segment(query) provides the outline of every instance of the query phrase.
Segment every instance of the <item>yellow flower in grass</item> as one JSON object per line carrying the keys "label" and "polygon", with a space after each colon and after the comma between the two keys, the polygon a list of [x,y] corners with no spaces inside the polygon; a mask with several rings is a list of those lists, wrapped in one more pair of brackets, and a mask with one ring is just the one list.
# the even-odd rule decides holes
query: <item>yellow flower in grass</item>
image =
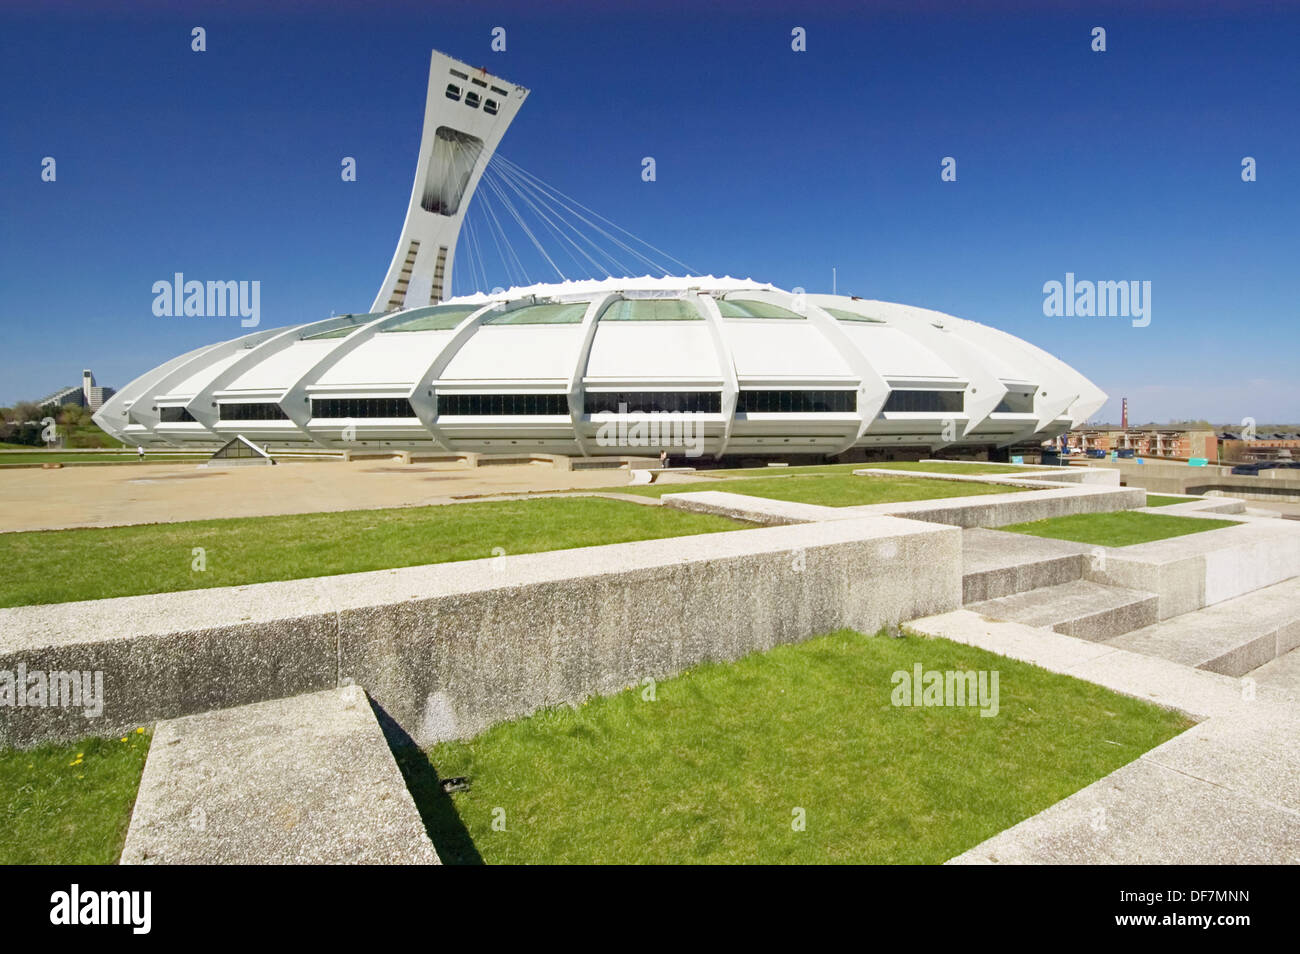
{"label": "yellow flower in grass", "polygon": [[125,737],[122,737],[120,741],[124,743],[128,742],[128,738],[124,736]]}
{"label": "yellow flower in grass", "polygon": [[145,731],[143,727],[138,727],[136,731],[137,734],[141,734]]}

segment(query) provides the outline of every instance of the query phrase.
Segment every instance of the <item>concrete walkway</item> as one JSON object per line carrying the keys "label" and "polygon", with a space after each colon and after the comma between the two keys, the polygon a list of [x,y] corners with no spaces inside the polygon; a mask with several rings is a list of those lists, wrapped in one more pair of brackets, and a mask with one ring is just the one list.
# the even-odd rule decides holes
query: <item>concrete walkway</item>
{"label": "concrete walkway", "polygon": [[437,864],[439,860],[364,691],[357,687],[346,687],[159,722],[154,735],[121,860],[123,864]]}
{"label": "concrete walkway", "polygon": [[627,470],[563,471],[542,463],[471,468],[453,463],[406,464],[381,460],[364,460],[348,463],[333,461],[283,463],[274,467],[202,469],[194,463],[106,465],[55,470],[0,468],[0,532],[112,526],[221,518],[454,504],[458,497],[619,488],[630,483]]}
{"label": "concrete walkway", "polygon": [[990,621],[966,609],[909,622],[914,631],[977,646],[1187,713],[1201,723],[1042,812],[1006,830],[948,862],[955,864],[1039,863],[1083,864],[1300,863],[1300,694],[1262,680],[1250,682],[1018,623]]}

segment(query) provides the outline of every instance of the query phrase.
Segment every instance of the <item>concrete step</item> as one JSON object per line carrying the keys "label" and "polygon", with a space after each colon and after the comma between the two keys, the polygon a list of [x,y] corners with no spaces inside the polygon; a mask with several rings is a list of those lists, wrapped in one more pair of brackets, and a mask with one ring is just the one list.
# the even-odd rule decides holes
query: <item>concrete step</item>
{"label": "concrete step", "polygon": [[1230,676],[1241,676],[1300,646],[1300,576],[1259,590],[1120,635],[1107,641],[1111,645]]}
{"label": "concrete step", "polygon": [[1260,685],[1273,687],[1291,692],[1300,697],[1300,647],[1287,652],[1258,668],[1250,671],[1246,675]]}
{"label": "concrete step", "polygon": [[964,530],[962,544],[963,574],[963,604],[969,604],[1081,579],[1089,550],[1096,549],[1084,544],[987,529],[977,528]]}
{"label": "concrete step", "polygon": [[159,722],[156,727],[121,860],[125,864],[438,864],[438,858],[367,697],[358,687],[346,687]]}
{"label": "concrete step", "polygon": [[968,610],[991,619],[1012,621],[1094,641],[1101,641],[1157,622],[1158,600],[1154,594],[1080,580],[1075,580],[1008,596],[977,602],[966,606]]}

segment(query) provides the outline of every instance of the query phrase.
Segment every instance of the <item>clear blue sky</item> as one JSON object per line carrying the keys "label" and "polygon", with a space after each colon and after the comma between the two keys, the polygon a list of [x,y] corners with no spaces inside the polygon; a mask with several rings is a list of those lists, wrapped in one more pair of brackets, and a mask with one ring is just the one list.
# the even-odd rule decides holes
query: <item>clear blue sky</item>
{"label": "clear blue sky", "polygon": [[[0,77],[4,90],[0,149],[0,281],[3,328],[0,403],[40,397],[92,367],[101,383],[116,386],[181,351],[241,333],[236,319],[154,317],[151,284],[173,276],[261,281],[263,328],[366,309],[386,269],[402,223],[419,137],[430,49],[437,48],[529,87],[533,92],[499,149],[505,156],[700,270],[829,291],[834,265],[840,292],[923,305],[997,326],[1062,356],[1113,396],[1098,418],[1118,420],[1118,397],[1128,395],[1135,420],[1300,421],[1295,371],[1300,333],[1297,234],[1300,211],[1300,6],[1290,5],[1056,4],[1048,14],[1018,3],[754,4],[439,3],[344,4],[132,3],[130,15],[58,0],[0,11]],[[1042,285],[1069,271],[1082,279],[1151,281],[1152,323],[1139,329],[1123,318],[1045,318]],[[208,52],[191,53],[189,29],[206,27]],[[358,182],[340,181],[341,157],[357,157]],[[1242,156],[1258,159],[1258,182],[1241,182]],[[941,157],[957,158],[957,182],[940,182]],[[1107,53],[1090,51],[1090,29],[1107,28]],[[492,27],[507,28],[507,52],[490,51]],[[790,50],[792,27],[806,27],[808,52]],[[657,158],[657,182],[641,181],[641,157]],[[43,156],[57,158],[57,182],[40,181]]]}

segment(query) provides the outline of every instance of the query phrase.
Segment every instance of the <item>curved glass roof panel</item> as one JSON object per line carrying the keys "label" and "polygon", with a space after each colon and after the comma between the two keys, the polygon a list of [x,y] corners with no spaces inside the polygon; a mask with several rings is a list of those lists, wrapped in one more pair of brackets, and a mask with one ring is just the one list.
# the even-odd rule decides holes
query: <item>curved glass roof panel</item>
{"label": "curved glass roof panel", "polygon": [[453,329],[471,314],[483,307],[482,305],[440,305],[417,309],[402,320],[383,329],[386,332],[408,332]]}
{"label": "curved glass roof panel", "polygon": [[589,303],[584,302],[558,303],[529,305],[489,317],[483,323],[488,325],[578,324],[582,321]]}
{"label": "curved glass roof panel", "polygon": [[323,332],[304,336],[299,340],[318,340],[342,338],[347,336],[362,325],[367,323],[373,319],[380,317],[382,313],[373,314],[349,314],[336,317],[344,319],[348,322],[339,327]]}
{"label": "curved glass roof panel", "polygon": [[822,309],[838,320],[882,324],[886,323],[883,319],[872,317],[841,309],[826,307]]}
{"label": "curved glass roof panel", "polygon": [[676,298],[651,298],[649,299],[622,299],[614,302],[601,314],[600,321],[652,321],[705,320],[688,301]]}
{"label": "curved glass roof panel", "polygon": [[792,311],[770,303],[744,299],[716,299],[716,303],[722,316],[727,318],[802,319],[805,317]]}

